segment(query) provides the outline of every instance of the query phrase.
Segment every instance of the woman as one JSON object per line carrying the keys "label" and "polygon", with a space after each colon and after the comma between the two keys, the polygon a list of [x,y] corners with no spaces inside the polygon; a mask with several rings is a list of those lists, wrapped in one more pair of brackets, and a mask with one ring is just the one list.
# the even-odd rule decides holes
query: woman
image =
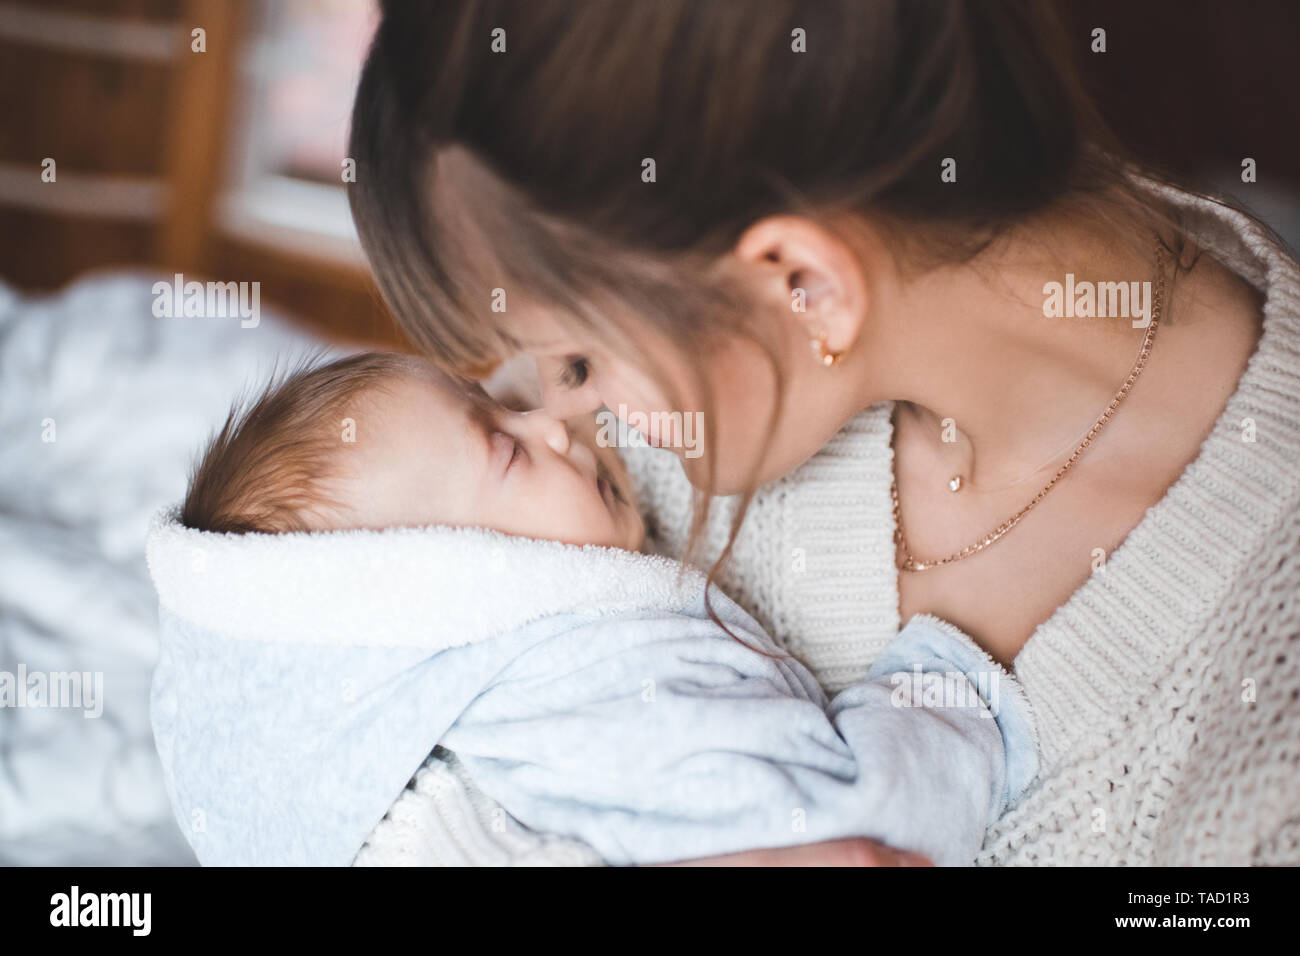
{"label": "woman", "polygon": [[[1300,648],[1300,281],[1294,261],[1248,216],[1133,171],[1066,69],[1066,40],[1041,3],[766,3],[672,1],[640,4],[439,3],[434,10],[387,7],[358,91],[351,150],[360,170],[352,207],[381,287],[412,340],[445,366],[476,375],[520,350],[536,357],[547,409],[567,419],[607,406],[629,420],[671,411],[702,413],[703,455],[690,455],[679,428],[648,428],[650,440],[673,449],[628,454],[656,539],[666,552],[700,561],[833,691],[855,680],[906,617],[923,610],[950,619],[1020,677],[1038,715],[1043,773],[1035,790],[989,834],[981,861],[1140,864],[1297,862],[1300,845]],[[435,753],[360,858],[496,861],[585,858],[581,847],[523,832],[479,795],[448,754]],[[842,845],[751,856],[746,862],[842,862]]]}

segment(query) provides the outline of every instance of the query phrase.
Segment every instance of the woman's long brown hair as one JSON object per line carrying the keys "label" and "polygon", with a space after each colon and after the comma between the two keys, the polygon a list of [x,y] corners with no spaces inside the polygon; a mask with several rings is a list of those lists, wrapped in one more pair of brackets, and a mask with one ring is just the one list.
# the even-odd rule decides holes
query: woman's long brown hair
{"label": "woman's long brown hair", "polygon": [[[1155,211],[1150,195],[1115,210],[1114,195],[1136,196],[1122,156],[1077,81],[1068,43],[1050,5],[1037,0],[764,0],[563,0],[439,0],[435,3],[387,2],[356,95],[350,150],[358,169],[349,200],[381,291],[413,344],[453,372],[490,366],[519,347],[492,308],[494,290],[548,309],[581,340],[603,342],[623,355],[645,356],[638,344],[651,335],[673,346],[704,399],[706,474],[686,552],[689,560],[705,527],[716,470],[712,401],[700,358],[720,334],[759,335],[754,306],[714,265],[749,225],[769,214],[861,215],[898,227],[899,249],[933,262],[970,258],[1014,224],[1069,199],[1105,208],[1140,232],[1131,210]],[[727,544],[710,569],[710,582],[729,555],[762,464],[756,460]],[[768,349],[776,382],[774,420],[786,373],[774,349]],[[941,161],[958,159],[959,185],[941,181]],[[655,160],[655,182],[642,181],[644,160]]]}

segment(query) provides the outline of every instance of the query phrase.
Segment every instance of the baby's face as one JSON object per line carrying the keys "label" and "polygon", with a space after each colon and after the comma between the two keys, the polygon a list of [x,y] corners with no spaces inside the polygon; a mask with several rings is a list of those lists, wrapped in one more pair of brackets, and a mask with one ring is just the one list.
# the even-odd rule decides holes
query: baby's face
{"label": "baby's face", "polygon": [[596,545],[635,550],[644,542],[644,527],[636,508],[625,498],[604,453],[571,435],[563,424],[540,411],[521,413],[459,394],[431,376],[415,370],[368,392],[354,412],[356,442],[343,444],[345,469],[335,493],[347,513],[343,519],[352,527],[376,528],[441,525],[487,528],[509,534],[579,545]]}

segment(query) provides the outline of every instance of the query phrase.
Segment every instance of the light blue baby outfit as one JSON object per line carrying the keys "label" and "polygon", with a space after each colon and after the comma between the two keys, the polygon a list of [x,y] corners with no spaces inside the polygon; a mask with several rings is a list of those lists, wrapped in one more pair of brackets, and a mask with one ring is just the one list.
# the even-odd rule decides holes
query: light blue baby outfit
{"label": "light blue baby outfit", "polygon": [[860,682],[828,701],[806,667],[780,652],[749,615],[715,589],[711,602],[725,630],[705,610],[703,576],[660,557],[521,539],[475,530],[430,529],[267,536],[213,535],[190,531],[165,514],[150,533],[149,561],[161,602],[162,646],[153,692],[153,723],[174,809],[201,862],[208,864],[348,864],[435,744],[454,751],[477,785],[528,828],[585,841],[610,864],[653,863],[861,835],[956,866],[973,862],[987,827],[1026,790],[1038,770],[1031,711],[1013,678],[956,629],[928,616],[913,617]]}

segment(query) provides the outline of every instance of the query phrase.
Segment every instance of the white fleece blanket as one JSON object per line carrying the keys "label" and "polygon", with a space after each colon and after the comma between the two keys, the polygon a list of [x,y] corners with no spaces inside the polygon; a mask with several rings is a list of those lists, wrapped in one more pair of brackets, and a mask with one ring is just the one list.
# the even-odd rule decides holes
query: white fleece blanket
{"label": "white fleece blanket", "polygon": [[[987,827],[1023,789],[1037,769],[1032,723],[1015,683],[968,639],[934,619],[915,619],[885,652],[869,680],[828,701],[807,668],[781,655],[751,617],[720,593],[713,604],[730,634],[707,616],[702,575],[664,558],[595,547],[581,548],[472,529],[429,528],[274,535],[225,535],[187,530],[167,511],[151,529],[147,556],[161,605],[162,645],[152,698],[155,736],[174,810],[201,862],[220,865],[347,865],[436,744],[454,751],[478,784],[527,827],[584,841],[610,863],[659,862],[853,835],[870,836],[950,864],[972,861]],[[969,692],[932,701],[920,677],[943,673]]]}
{"label": "white fleece blanket", "polygon": [[0,639],[0,672],[13,675],[90,674],[102,678],[102,713],[86,718],[84,709],[0,705],[0,865],[116,864],[192,864],[194,856],[173,823],[148,722],[148,692],[157,649],[157,605],[144,562],[144,542],[151,516],[183,493],[188,466],[206,434],[221,421],[233,395],[268,372],[278,354],[302,352],[318,344],[267,313],[256,329],[242,329],[237,321],[156,318],[152,313],[152,274],[89,275],[55,295],[25,297],[0,284]]}

